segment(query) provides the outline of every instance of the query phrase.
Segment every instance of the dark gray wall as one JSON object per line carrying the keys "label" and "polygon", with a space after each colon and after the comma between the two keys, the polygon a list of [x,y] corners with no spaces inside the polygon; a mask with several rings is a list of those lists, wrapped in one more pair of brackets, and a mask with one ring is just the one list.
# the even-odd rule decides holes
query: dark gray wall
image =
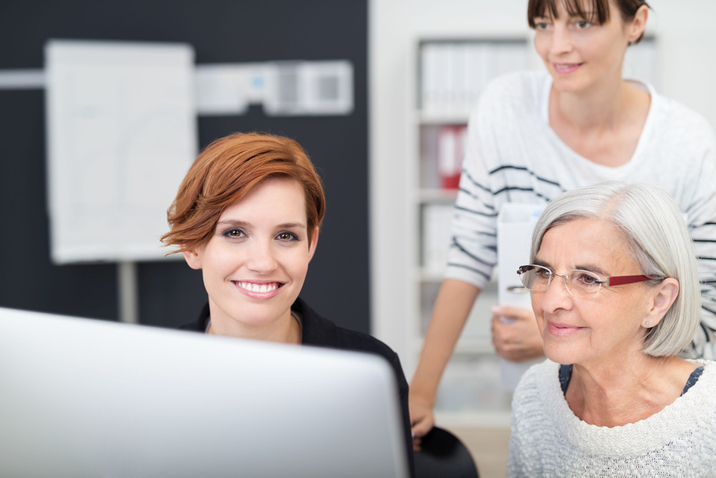
{"label": "dark gray wall", "polygon": [[[304,59],[308,60],[349,59],[355,68],[355,112],[349,116],[305,118],[269,118],[257,107],[244,116],[209,117],[199,118],[199,141],[202,148],[218,137],[237,131],[260,131],[283,134],[295,139],[305,148],[323,176],[327,199],[327,213],[318,248],[301,295],[317,310],[340,325],[368,332],[369,322],[367,174],[367,0],[299,0],[189,1],[125,0],[113,2],[53,0],[35,1],[4,0],[0,5],[0,69],[43,68],[43,45],[48,38],[186,42],[194,45],[198,63]],[[0,306],[117,320],[116,267],[112,264],[53,266],[49,258],[49,231],[46,211],[45,164],[44,90],[0,90],[0,248],[4,257],[0,262]],[[206,298],[200,273],[189,269],[184,263],[155,263],[139,265],[140,317],[144,324],[172,327],[194,319]]]}

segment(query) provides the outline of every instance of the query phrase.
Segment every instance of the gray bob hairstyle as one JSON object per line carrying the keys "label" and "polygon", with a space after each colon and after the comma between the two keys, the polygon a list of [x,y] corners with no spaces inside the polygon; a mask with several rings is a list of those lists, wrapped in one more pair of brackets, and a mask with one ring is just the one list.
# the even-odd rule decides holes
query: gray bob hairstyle
{"label": "gray bob hairstyle", "polygon": [[[643,183],[626,184],[618,181],[609,181],[567,192],[550,202],[537,223],[533,234],[530,258],[534,263],[545,233],[551,228],[578,219],[594,219],[610,223],[620,232],[643,274],[649,276],[674,278],[679,282],[680,291],[675,301],[662,320],[646,334],[643,347],[644,353],[655,357],[676,355],[689,345],[698,327],[700,319],[700,292],[695,254],[684,218],[673,200],[666,192],[655,186]],[[656,280],[645,283],[653,285],[660,282]]]}

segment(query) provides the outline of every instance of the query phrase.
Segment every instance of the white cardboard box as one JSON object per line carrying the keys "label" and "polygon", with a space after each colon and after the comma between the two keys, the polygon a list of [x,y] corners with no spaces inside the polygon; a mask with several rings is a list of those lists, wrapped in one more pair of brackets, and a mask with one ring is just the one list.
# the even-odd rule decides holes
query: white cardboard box
{"label": "white cardboard box", "polygon": [[[502,206],[498,215],[497,235],[499,272],[498,279],[498,301],[502,305],[531,309],[531,303],[529,291],[524,288],[516,272],[519,266],[529,263],[529,258],[532,235],[536,223],[544,209],[545,205],[516,203],[508,203]],[[530,366],[544,360],[539,359],[522,362],[513,362],[501,358],[501,372],[502,386],[507,390],[514,390],[523,374]],[[506,324],[515,320],[504,316],[503,320]]]}

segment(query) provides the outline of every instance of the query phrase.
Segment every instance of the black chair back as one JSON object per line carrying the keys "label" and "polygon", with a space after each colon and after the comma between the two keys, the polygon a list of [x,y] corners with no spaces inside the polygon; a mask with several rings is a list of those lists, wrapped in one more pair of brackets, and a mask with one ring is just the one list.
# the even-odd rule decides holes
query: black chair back
{"label": "black chair back", "polygon": [[478,470],[467,448],[457,437],[448,431],[435,426],[421,441],[422,451],[415,453],[416,478],[479,478]]}

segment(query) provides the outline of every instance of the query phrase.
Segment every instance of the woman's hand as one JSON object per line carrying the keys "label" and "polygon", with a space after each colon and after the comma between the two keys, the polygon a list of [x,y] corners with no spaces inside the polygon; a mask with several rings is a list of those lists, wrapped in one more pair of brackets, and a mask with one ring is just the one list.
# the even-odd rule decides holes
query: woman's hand
{"label": "woman's hand", "polygon": [[414,451],[421,451],[421,439],[432,429],[434,425],[433,406],[417,397],[415,397],[411,394],[409,397],[409,408]]}
{"label": "woman's hand", "polygon": [[491,308],[493,314],[492,321],[492,341],[498,355],[510,361],[520,362],[544,356],[543,343],[539,332],[534,314],[531,310],[504,306],[496,306]]}

